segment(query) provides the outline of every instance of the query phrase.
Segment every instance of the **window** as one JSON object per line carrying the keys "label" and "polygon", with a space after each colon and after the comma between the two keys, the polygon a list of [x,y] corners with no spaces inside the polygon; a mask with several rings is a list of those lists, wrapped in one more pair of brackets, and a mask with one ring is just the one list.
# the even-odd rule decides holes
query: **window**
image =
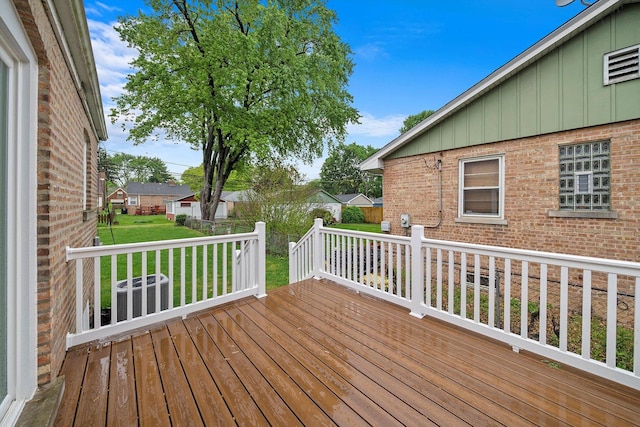
{"label": "window", "polygon": [[640,45],[635,45],[609,53],[604,55],[604,85],[612,84],[634,79],[640,78]]}
{"label": "window", "polygon": [[191,202],[180,202],[180,206],[183,207],[191,207]]}
{"label": "window", "polygon": [[503,155],[460,160],[459,167],[459,220],[464,218],[473,219],[504,219],[504,180]]}
{"label": "window", "polygon": [[136,206],[138,204],[138,200],[137,196],[129,196],[128,199],[128,205],[132,206]]}
{"label": "window", "polygon": [[559,146],[559,210],[584,210],[589,211],[610,210],[610,142],[605,141]]}

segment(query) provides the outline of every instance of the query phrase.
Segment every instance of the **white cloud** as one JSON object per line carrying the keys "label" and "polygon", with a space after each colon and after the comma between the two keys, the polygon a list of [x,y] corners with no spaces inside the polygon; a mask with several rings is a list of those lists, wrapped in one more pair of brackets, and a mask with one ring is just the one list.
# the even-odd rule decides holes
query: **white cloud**
{"label": "white cloud", "polygon": [[365,59],[370,61],[381,57],[384,58],[388,55],[381,43],[368,43],[358,47],[354,51],[356,57]]}
{"label": "white cloud", "polygon": [[381,117],[376,117],[368,113],[361,113],[360,124],[352,124],[348,125],[347,130],[349,136],[360,135],[370,137],[392,137],[398,135],[406,116],[402,115],[389,115]]}

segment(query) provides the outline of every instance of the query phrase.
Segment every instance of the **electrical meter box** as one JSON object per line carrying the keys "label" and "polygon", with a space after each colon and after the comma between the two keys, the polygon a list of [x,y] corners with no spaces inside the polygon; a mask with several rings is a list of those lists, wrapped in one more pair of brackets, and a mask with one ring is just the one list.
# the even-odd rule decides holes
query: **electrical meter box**
{"label": "electrical meter box", "polygon": [[410,227],[410,218],[409,214],[402,214],[400,219],[400,223],[401,227],[406,228]]}
{"label": "electrical meter box", "polygon": [[390,222],[388,221],[382,221],[381,224],[381,231],[384,232],[390,232]]}

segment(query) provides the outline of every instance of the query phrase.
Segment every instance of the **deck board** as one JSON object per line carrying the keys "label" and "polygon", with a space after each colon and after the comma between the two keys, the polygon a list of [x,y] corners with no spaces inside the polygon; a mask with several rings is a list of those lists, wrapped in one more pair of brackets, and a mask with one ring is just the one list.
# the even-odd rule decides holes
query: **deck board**
{"label": "deck board", "polygon": [[62,369],[67,385],[55,425],[386,425],[637,425],[640,418],[640,392],[568,367],[553,365],[529,353],[514,353],[509,346],[430,318],[416,319],[401,307],[348,290],[329,281],[308,280],[271,291],[265,299],[249,298],[155,327],[146,332],[109,343],[70,349]]}

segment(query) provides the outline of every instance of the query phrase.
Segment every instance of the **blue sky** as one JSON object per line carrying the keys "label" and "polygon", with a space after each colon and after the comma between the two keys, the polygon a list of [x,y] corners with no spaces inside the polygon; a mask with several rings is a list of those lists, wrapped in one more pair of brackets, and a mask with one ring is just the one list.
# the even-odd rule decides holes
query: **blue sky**
{"label": "blue sky", "polygon": [[[408,0],[401,1],[381,0],[328,0],[328,7],[336,11],[338,16],[336,32],[352,49],[355,68],[348,88],[354,99],[354,106],[361,113],[360,125],[351,125],[345,142],[380,148],[399,135],[398,130],[407,116],[428,109],[436,110],[586,8],[578,0],[566,7],[557,7],[554,0]],[[130,71],[128,64],[136,54],[120,41],[113,28],[118,16],[137,13],[138,9],[145,7],[143,1],[103,2],[87,0],[85,4],[106,116],[113,105],[112,97],[120,95],[125,77]],[[126,133],[107,119],[109,138],[103,145],[110,152],[121,152],[158,157],[165,161],[170,171],[178,176],[185,168],[201,164],[201,154],[184,144],[158,139],[136,146],[126,140]],[[299,169],[309,179],[318,178],[323,159],[319,159],[311,165],[300,165]]]}

